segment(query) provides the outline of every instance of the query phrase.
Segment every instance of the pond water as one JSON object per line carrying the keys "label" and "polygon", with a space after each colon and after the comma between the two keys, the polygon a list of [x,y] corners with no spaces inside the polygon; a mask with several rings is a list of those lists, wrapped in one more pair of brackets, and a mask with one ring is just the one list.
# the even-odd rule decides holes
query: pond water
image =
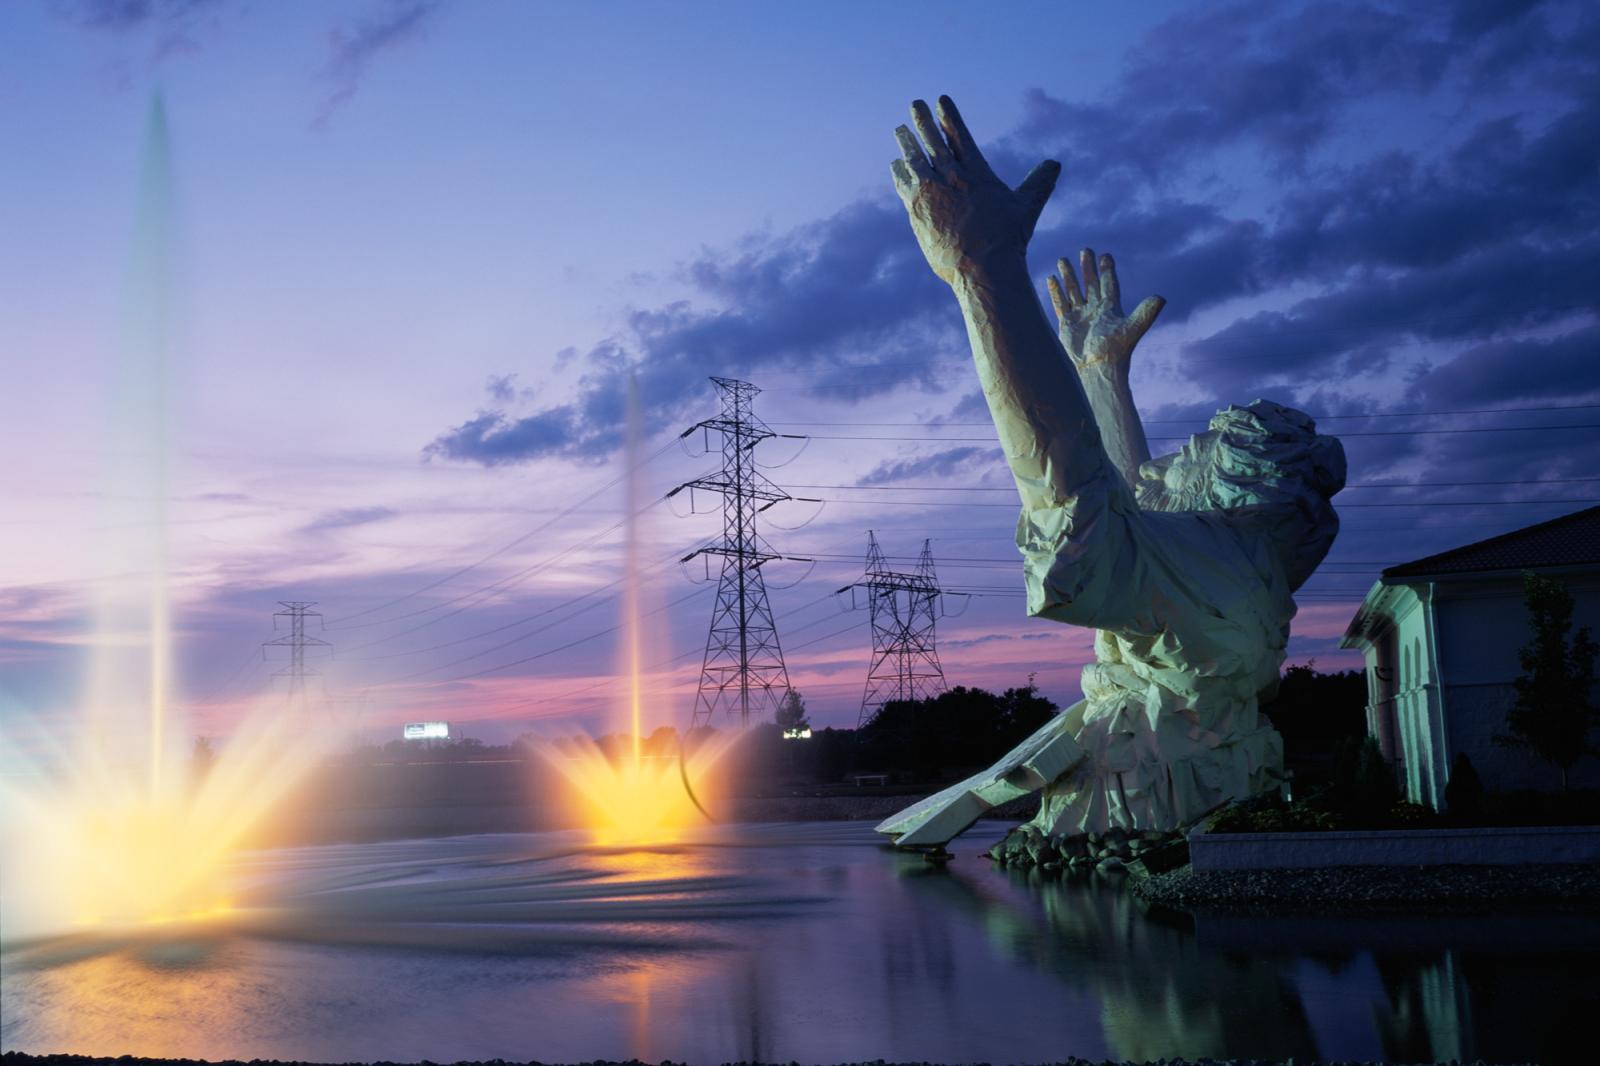
{"label": "pond water", "polygon": [[680,844],[644,850],[600,849],[567,832],[274,850],[249,855],[238,871],[243,890],[231,915],[204,924],[115,938],[87,934],[7,948],[0,960],[0,1047],[36,1053],[321,1060],[628,1059],[689,1061],[1050,1061],[1067,1057],[1147,1059],[1179,1055],[1342,1059],[1591,1061],[1562,1043],[1587,1028],[1600,997],[1600,923],[1585,915],[1351,918],[1199,917],[1147,913],[1109,878],[1062,881],[995,869],[979,855],[1005,828],[983,824],[955,843],[956,859],[943,867],[885,849],[866,822],[712,827]]}

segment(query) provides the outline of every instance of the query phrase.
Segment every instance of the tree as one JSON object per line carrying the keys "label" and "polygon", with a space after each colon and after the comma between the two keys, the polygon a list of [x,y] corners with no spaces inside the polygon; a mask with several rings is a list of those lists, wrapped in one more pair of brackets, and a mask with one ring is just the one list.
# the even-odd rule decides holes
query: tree
{"label": "tree", "polygon": [[1275,696],[1261,706],[1261,711],[1283,738],[1285,766],[1295,772],[1296,779],[1310,778],[1325,780],[1332,778],[1340,751],[1366,737],[1366,679],[1361,671],[1317,672],[1314,658],[1303,665],[1290,665],[1285,669]]}
{"label": "tree", "polygon": [[1359,819],[1370,820],[1382,817],[1399,799],[1393,770],[1385,759],[1375,738],[1365,735],[1358,738],[1348,737],[1341,746],[1335,767],[1330,796],[1336,808]]}
{"label": "tree", "polygon": [[203,783],[209,775],[216,761],[216,750],[211,738],[204,736],[197,736],[192,747],[190,766],[190,779],[193,786],[197,787]]}
{"label": "tree", "polygon": [[791,688],[786,691],[774,714],[774,722],[785,732],[803,731],[809,727],[804,700],[800,692]]}
{"label": "tree", "polygon": [[1446,808],[1450,815],[1459,820],[1474,820],[1483,817],[1484,789],[1480,778],[1465,752],[1457,752],[1453,761],[1450,776],[1444,792]]}
{"label": "tree", "polygon": [[1593,700],[1597,655],[1600,650],[1586,625],[1571,636],[1574,601],[1562,583],[1532,572],[1524,572],[1524,591],[1533,639],[1519,651],[1523,674],[1513,682],[1517,697],[1507,716],[1508,733],[1495,737],[1498,744],[1527,748],[1559,767],[1563,791],[1567,788],[1569,768],[1585,754],[1598,752],[1589,736],[1600,722],[1600,708]]}

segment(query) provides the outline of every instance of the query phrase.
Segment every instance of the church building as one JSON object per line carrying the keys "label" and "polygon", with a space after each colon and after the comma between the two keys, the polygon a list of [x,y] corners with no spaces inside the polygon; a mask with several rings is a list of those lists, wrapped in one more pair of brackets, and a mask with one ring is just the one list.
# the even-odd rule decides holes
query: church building
{"label": "church building", "polygon": [[[1441,809],[1450,768],[1458,752],[1465,752],[1488,791],[1559,788],[1559,770],[1526,748],[1500,746],[1493,738],[1507,731],[1506,716],[1515,699],[1513,682],[1522,672],[1518,653],[1532,636],[1524,600],[1523,572],[1534,571],[1564,584],[1575,600],[1573,629],[1588,625],[1600,639],[1600,506],[1385,569],[1346,630],[1340,646],[1361,650],[1366,662],[1368,730],[1394,768],[1406,799]],[[1589,757],[1572,766],[1571,787],[1600,787],[1600,760]]]}

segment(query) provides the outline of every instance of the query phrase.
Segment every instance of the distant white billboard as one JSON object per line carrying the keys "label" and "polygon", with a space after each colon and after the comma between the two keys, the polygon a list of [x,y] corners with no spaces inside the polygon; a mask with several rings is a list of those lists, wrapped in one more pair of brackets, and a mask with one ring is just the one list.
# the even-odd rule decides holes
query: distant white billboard
{"label": "distant white billboard", "polygon": [[448,723],[440,721],[408,723],[403,726],[403,735],[405,740],[438,739],[448,739],[449,735]]}

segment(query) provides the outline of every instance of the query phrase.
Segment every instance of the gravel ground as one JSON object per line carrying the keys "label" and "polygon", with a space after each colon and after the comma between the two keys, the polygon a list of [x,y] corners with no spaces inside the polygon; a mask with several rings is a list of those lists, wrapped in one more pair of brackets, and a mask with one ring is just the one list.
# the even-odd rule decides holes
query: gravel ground
{"label": "gravel ground", "polygon": [[1266,908],[1312,904],[1325,908],[1461,910],[1491,907],[1505,903],[1536,903],[1565,908],[1600,908],[1600,866],[1573,864],[1530,866],[1334,867],[1314,869],[1242,871],[1197,871],[1188,866],[1131,883],[1130,890],[1144,902],[1178,908]]}
{"label": "gravel ground", "polygon": [[[163,1064],[175,1066],[207,1066],[205,1060],[136,1058],[132,1057],[104,1058],[64,1055],[31,1056],[7,1051],[0,1059],[4,1066],[141,1066]],[[1379,1063],[1365,1063],[1354,1060],[1197,1059],[1193,1060],[1173,1058],[1144,1066],[1385,1066]],[[1113,1060],[1092,1060],[1069,1058],[1047,1066],[1119,1066]],[[252,1060],[251,1066],[324,1066],[328,1065],[274,1060]],[[622,1064],[598,1060],[581,1066],[645,1066],[636,1059]],[[846,1064],[840,1066],[912,1066],[912,1064],[893,1064],[880,1060]],[[499,1059],[484,1063],[464,1062],[455,1066],[515,1066]],[[1490,1066],[1482,1059],[1466,1063],[1451,1062],[1451,1066]],[[234,1060],[227,1060],[211,1066],[247,1066]],[[660,1066],[675,1066],[668,1059]],[[554,1066],[529,1062],[528,1066]],[[758,1066],[740,1063],[727,1066]],[[1120,1066],[1137,1066],[1132,1061]],[[398,1066],[384,1062],[381,1066]],[[914,1066],[929,1066],[926,1062]]]}

